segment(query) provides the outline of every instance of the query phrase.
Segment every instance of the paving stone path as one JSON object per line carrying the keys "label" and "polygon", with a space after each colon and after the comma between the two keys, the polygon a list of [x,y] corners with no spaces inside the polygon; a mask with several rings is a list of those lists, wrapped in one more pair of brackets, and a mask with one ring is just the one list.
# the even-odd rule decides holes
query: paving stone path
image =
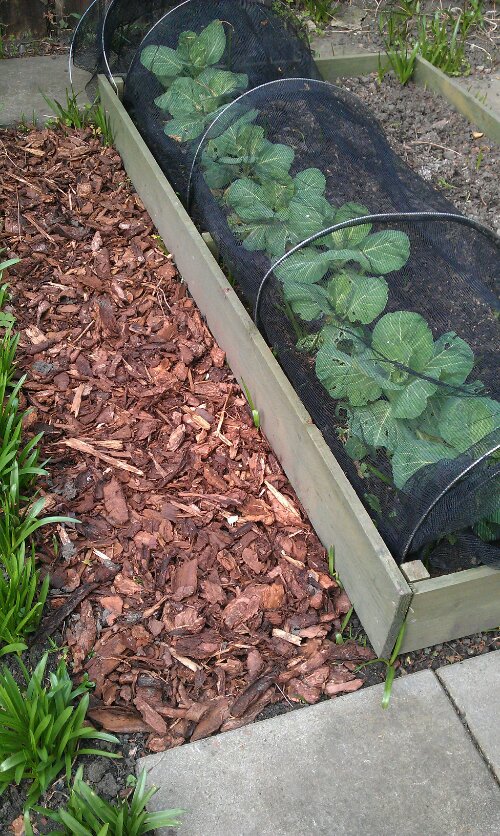
{"label": "paving stone path", "polygon": [[153,800],[153,809],[178,806],[186,811],[178,836],[365,836],[498,836],[500,832],[500,788],[498,782],[500,755],[500,650],[434,672],[424,671],[396,680],[390,707],[385,711],[380,707],[383,686],[376,686],[143,759],[138,768],[147,767],[150,783],[161,788]]}
{"label": "paving stone path", "polygon": [[[0,126],[15,125],[23,121],[31,123],[35,117],[38,125],[43,125],[48,118],[54,115],[45,101],[42,94],[64,103],[66,90],[70,88],[68,55],[49,56],[27,57],[0,60]],[[73,71],[73,82],[75,91],[79,93],[84,90],[89,74],[76,68]],[[79,98],[83,103],[87,100],[84,91]]]}

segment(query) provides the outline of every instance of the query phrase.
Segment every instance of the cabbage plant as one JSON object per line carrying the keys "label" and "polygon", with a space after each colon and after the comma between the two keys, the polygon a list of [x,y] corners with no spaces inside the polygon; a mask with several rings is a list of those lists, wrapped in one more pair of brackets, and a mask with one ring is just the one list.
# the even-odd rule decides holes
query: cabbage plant
{"label": "cabbage plant", "polygon": [[270,142],[265,136],[265,130],[260,126],[251,124],[259,114],[255,108],[240,117],[218,136],[209,140],[202,154],[202,161],[205,180],[211,189],[223,189],[238,179],[249,179],[262,185],[268,183],[272,180],[281,184],[290,183],[289,171],[294,158],[293,148],[283,144]]}
{"label": "cabbage plant", "polygon": [[280,180],[266,177],[260,184],[249,178],[235,180],[226,191],[225,200],[228,206],[235,211],[227,218],[231,229],[249,251],[264,250],[271,259],[275,259],[285,254],[288,247],[301,242],[304,238],[320,231],[332,223],[335,211],[324,196],[326,181],[324,175],[315,167],[300,172],[294,177],[288,175]]}
{"label": "cabbage plant", "polygon": [[154,99],[155,105],[171,117],[165,124],[164,131],[171,138],[180,142],[192,140],[201,135],[206,127],[215,117],[220,108],[233,98],[237,91],[243,91],[248,85],[247,74],[235,73],[218,67],[226,49],[226,35],[221,20],[214,20],[198,35],[190,30],[180,34],[177,49],[159,45],[149,45],[142,50],[140,60],[144,67],[156,76],[165,91]]}

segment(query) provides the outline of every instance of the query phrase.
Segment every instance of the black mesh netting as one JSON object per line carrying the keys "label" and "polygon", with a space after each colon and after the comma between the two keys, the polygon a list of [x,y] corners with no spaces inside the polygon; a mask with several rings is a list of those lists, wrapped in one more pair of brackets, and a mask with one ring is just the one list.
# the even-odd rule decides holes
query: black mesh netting
{"label": "black mesh netting", "polygon": [[72,69],[75,66],[92,74],[102,71],[102,28],[106,9],[109,4],[104,0],[93,0],[80,19],[74,31],[70,47],[69,65],[70,80],[73,84]]}
{"label": "black mesh netting", "polygon": [[124,104],[156,159],[181,197],[185,195],[190,166],[197,142],[222,108],[248,90],[269,81],[290,76],[320,77],[306,42],[282,5],[244,0],[187,0],[166,14],[145,37],[136,53],[125,81]]}
{"label": "black mesh netting", "polygon": [[96,90],[96,77],[99,72],[109,76],[124,75],[128,70],[137,49],[144,37],[154,24],[167,12],[178,4],[178,0],[94,0],[80,20],[72,40],[70,55],[70,69],[73,64],[91,74],[91,79],[87,88],[92,92]]}
{"label": "black mesh netting", "polygon": [[[190,0],[180,3],[176,0],[93,0],[80,20],[72,38],[70,53],[70,76],[73,65],[90,73],[91,78],[85,87],[91,96],[97,93],[97,74],[101,73],[109,77],[126,75],[139,46],[155,24],[175,8],[188,4],[190,8],[187,14],[190,19],[189,25],[195,26],[199,14],[196,3],[193,7]],[[246,10],[250,17],[264,26],[270,25],[273,37],[280,35],[279,41],[283,43],[283,34],[288,33],[289,41],[283,45],[287,48],[293,47],[291,56],[287,56],[284,48],[280,55],[292,66],[293,72],[276,72],[270,76],[258,78],[256,84],[281,75],[311,75],[317,77],[313,62],[307,58],[307,36],[297,18],[281,0],[228,0],[239,6],[239,14]],[[200,0],[200,4],[205,7],[204,19],[208,22],[214,18],[209,14],[214,5],[211,0]],[[256,17],[253,8],[256,4],[269,10],[267,16]],[[303,57],[299,57],[298,47],[291,42],[296,38],[302,41]],[[276,24],[278,17],[281,25],[278,32]],[[169,41],[160,41],[166,45]]]}
{"label": "black mesh netting", "polygon": [[[323,82],[288,78],[253,90],[226,108],[202,139],[195,156],[190,189],[190,212],[201,228],[210,232],[218,246],[222,262],[243,293],[260,326],[292,383],[397,559],[424,552],[440,568],[454,569],[482,562],[500,566],[500,415],[498,366],[499,306],[496,292],[500,276],[499,239],[493,234],[459,216],[453,206],[424,182],[393,153],[375,119],[351,94]],[[386,218],[381,213],[411,213]]]}

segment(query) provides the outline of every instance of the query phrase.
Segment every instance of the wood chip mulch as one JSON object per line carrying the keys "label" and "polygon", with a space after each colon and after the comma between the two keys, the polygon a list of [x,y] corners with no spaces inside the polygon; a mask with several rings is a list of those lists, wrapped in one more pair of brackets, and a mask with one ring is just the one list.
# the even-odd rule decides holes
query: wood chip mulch
{"label": "wood chip mulch", "polygon": [[13,305],[20,332],[20,370],[29,376],[23,390],[32,411],[26,429],[44,432],[43,457],[50,457],[50,476],[42,486],[51,513],[76,515],[82,525],[57,527],[58,554],[55,558],[50,535],[40,545],[40,556],[51,576],[52,588],[44,636],[64,621],[64,637],[77,678],[86,672],[96,684],[91,719],[112,731],[148,731],[148,749],[158,751],[251,722],[267,705],[280,701],[313,703],[324,697],[358,689],[364,682],[356,666],[374,656],[370,649],[352,640],[336,645],[334,636],[351,605],[345,593],[329,575],[325,553],[264,436],[253,425],[246,400],[165,250],[114,149],[104,149],[91,131],[66,133],[45,129],[24,133],[0,133],[0,195],[4,217],[0,246],[23,261],[9,273]]}

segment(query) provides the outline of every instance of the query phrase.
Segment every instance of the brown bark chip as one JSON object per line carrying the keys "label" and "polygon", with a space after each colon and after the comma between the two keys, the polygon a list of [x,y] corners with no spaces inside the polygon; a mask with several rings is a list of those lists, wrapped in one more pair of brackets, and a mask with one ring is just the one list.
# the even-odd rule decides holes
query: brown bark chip
{"label": "brown bark chip", "polygon": [[192,595],[196,592],[197,586],[197,560],[193,559],[182,564],[176,568],[175,574],[172,586],[173,593],[172,597],[174,601],[179,601]]}
{"label": "brown bark chip", "polygon": [[81,524],[60,526],[55,533],[61,545],[57,558],[50,547],[52,531],[44,528],[39,553],[54,581],[44,623],[49,631],[66,624],[65,637],[76,674],[87,673],[95,685],[90,719],[111,731],[146,731],[153,752],[251,722],[271,702],[310,702],[360,686],[353,669],[374,654],[353,641],[338,645],[332,641],[351,602],[329,574],[326,556],[262,432],[254,427],[247,403],[171,260],[158,245],[153,224],[127,180],[116,150],[102,147],[91,131],[67,132],[44,129],[28,133],[4,132],[0,151],[0,196],[5,219],[0,236],[6,259],[17,255],[21,260],[8,274],[20,335],[20,373],[26,373],[25,400],[31,410],[25,433],[44,431],[41,459],[50,459],[50,481],[42,485],[50,514],[73,514]]}
{"label": "brown bark chip", "polygon": [[112,523],[119,525],[125,524],[129,518],[129,512],[121,485],[116,478],[112,478],[103,488],[103,497],[104,505]]}

